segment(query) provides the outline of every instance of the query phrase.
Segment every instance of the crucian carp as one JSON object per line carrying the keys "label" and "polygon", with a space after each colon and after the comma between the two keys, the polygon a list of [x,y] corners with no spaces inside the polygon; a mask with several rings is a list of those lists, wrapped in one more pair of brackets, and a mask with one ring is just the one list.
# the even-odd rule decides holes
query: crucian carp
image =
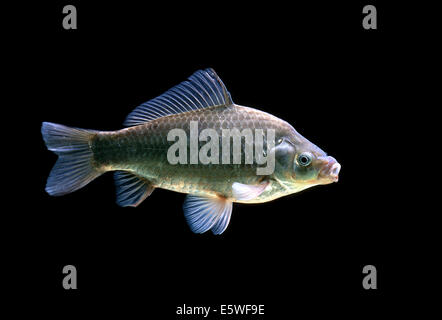
{"label": "crucian carp", "polygon": [[115,131],[99,131],[74,128],[47,122],[43,122],[41,131],[47,148],[59,156],[48,178],[46,188],[47,193],[53,196],[59,196],[76,191],[106,172],[114,172],[117,194],[117,203],[121,206],[137,206],[151,194],[156,187],[188,194],[183,205],[185,217],[192,231],[200,234],[210,230],[215,234],[222,234],[229,224],[233,203],[264,203],[314,186],[337,182],[341,166],[337,161],[301,135],[288,123],[266,112],[235,104],[225,86],[213,69],[198,70],[186,80],[157,97],[139,106],[129,114],[124,123],[126,128]]}

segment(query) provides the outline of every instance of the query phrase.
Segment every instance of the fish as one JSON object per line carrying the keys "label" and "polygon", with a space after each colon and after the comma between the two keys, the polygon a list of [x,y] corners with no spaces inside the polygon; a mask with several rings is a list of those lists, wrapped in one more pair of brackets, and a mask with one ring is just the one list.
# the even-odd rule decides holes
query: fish
{"label": "fish", "polygon": [[316,186],[337,182],[341,166],[337,161],[297,132],[289,123],[263,111],[235,104],[225,85],[212,68],[197,71],[188,78],[159,96],[148,101],[135,108],[126,118],[123,129],[114,131],[103,131],[75,128],[49,122],[42,122],[41,132],[47,148],[59,156],[48,177],[45,191],[52,196],[61,196],[78,190],[106,172],[114,172],[117,205],[124,207],[137,207],[158,188],[187,194],[183,206],[184,216],[193,233],[203,233],[211,230],[214,235],[222,234],[229,224],[234,203],[265,203]]}

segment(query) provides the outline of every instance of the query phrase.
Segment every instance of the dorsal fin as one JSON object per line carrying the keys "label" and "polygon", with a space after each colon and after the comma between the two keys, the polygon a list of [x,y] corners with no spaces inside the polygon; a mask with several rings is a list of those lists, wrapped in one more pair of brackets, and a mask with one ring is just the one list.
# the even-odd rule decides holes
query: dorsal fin
{"label": "dorsal fin", "polygon": [[175,86],[156,98],[144,103],[139,106],[129,114],[124,123],[125,126],[132,126],[139,125],[144,123],[164,116],[220,105],[228,105],[233,104],[230,94],[227,90],[222,81],[212,68],[197,71],[185,81]]}

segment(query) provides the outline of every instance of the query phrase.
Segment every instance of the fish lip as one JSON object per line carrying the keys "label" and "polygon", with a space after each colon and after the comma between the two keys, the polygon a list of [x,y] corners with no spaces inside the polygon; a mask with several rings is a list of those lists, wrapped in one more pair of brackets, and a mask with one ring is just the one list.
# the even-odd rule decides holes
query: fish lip
{"label": "fish lip", "polygon": [[325,163],[323,167],[320,171],[318,177],[323,180],[326,180],[332,182],[338,182],[339,178],[339,174],[341,167],[341,165],[332,157],[328,156],[328,157],[321,159]]}

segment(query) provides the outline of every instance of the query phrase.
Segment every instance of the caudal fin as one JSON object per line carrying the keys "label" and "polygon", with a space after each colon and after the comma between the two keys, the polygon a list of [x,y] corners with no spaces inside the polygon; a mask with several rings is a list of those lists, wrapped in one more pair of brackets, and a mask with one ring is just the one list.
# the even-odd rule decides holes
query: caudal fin
{"label": "caudal fin", "polygon": [[51,171],[46,184],[46,192],[53,196],[59,196],[76,191],[84,186],[102,174],[103,172],[99,171],[93,167],[92,162],[93,153],[90,147],[90,140],[96,133],[96,131],[75,128],[71,128],[66,126],[47,122],[43,122],[41,132],[47,148],[57,154],[59,158]]}

